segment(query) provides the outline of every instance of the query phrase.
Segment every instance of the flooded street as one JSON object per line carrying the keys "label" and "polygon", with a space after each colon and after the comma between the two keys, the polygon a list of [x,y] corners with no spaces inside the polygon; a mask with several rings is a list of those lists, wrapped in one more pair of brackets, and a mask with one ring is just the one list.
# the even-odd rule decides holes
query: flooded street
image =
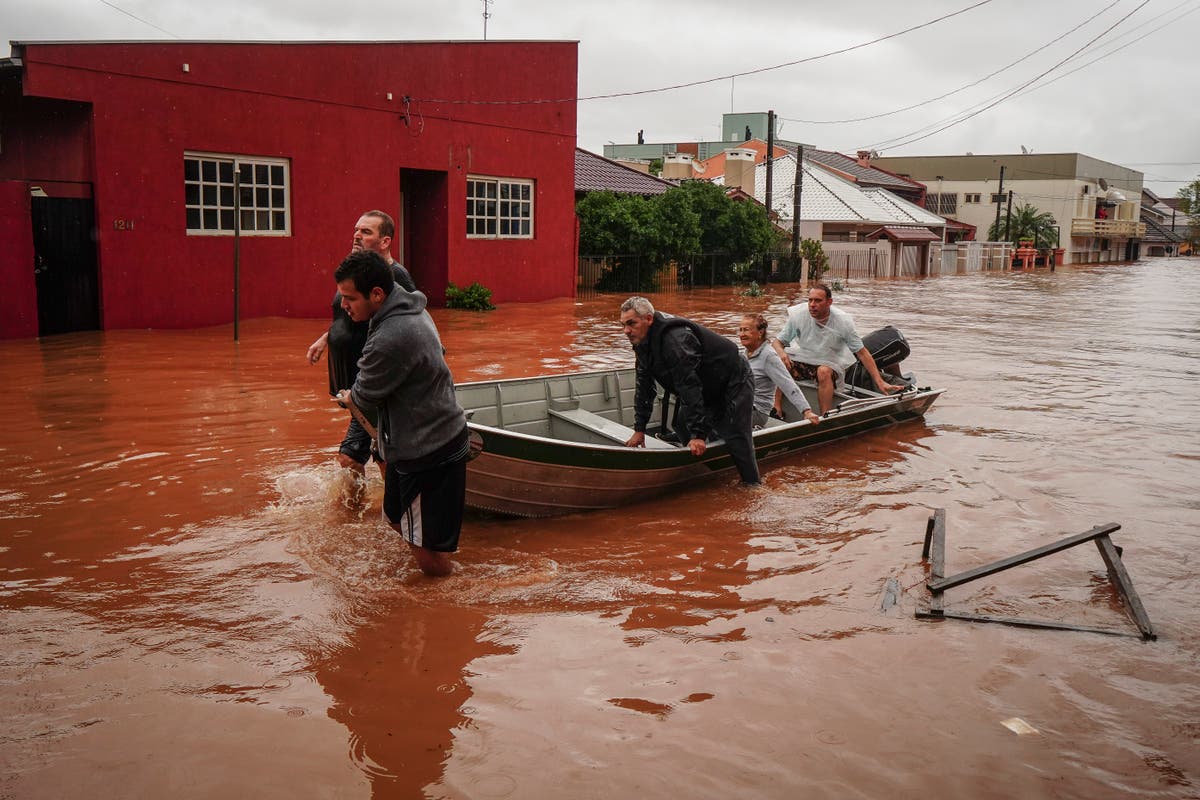
{"label": "flooded street", "polygon": [[[834,296],[863,332],[891,323],[907,334],[919,384],[948,389],[925,418],[766,464],[763,490],[746,490],[728,476],[653,504],[547,520],[467,519],[454,577],[436,582],[419,576],[404,545],[380,521],[377,473],[363,509],[333,459],[346,414],[329,401],[324,363],[312,368],[303,357],[323,321],[248,320],[235,345],[231,327],[194,331],[115,331],[0,343],[12,382],[0,400],[0,677],[0,798],[126,797],[557,798],[1200,797],[1200,259],[1167,259],[1030,274],[984,274],[915,281],[854,282]],[[621,297],[505,306],[492,313],[434,312],[458,382],[633,363],[616,321]],[[1139,641],[1091,544],[946,592],[947,609],[1120,629],[1128,637],[913,619],[927,600],[921,551],[927,516],[947,509],[947,573],[959,572],[1107,522],[1160,639]],[[765,310],[775,333],[796,285],[750,299],[727,287],[653,298],[663,310],[686,315],[732,337],[742,312]],[[899,609],[879,610],[889,577],[904,589]],[[1037,730],[1019,735],[1001,723],[1015,717]]]}

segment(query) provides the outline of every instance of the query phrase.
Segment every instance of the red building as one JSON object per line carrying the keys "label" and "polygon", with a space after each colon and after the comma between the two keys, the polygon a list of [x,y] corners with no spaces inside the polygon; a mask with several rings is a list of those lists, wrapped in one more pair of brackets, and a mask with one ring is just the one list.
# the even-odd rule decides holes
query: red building
{"label": "red building", "polygon": [[493,290],[496,301],[532,301],[573,294],[575,269],[574,164],[575,159],[577,44],[573,42],[241,43],[14,43],[11,58],[0,62],[0,337],[24,337],[91,328],[194,327],[229,323],[233,318],[235,248],[238,253],[240,318],[271,316],[319,317],[328,313],[333,269],[348,251],[354,222],[362,211],[379,207],[397,219],[395,253],[435,305],[443,301],[446,284],[479,282]]}

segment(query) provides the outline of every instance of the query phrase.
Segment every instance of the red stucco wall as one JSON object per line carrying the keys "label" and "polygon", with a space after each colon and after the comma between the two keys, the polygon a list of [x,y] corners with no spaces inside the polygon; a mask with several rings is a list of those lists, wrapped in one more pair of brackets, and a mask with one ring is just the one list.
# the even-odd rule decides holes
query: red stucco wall
{"label": "red stucco wall", "polygon": [[[537,300],[569,295],[574,291],[573,166],[576,122],[574,102],[519,104],[492,101],[574,98],[578,47],[574,42],[472,43],[266,44],[115,43],[26,45],[13,51],[23,59],[23,95],[90,104],[90,153],[78,154],[78,136],[57,144],[29,145],[19,163],[0,156],[0,177],[29,177],[68,149],[94,186],[104,325],[108,328],[205,326],[231,321],[233,241],[229,236],[187,236],[185,230],[183,155],[187,151],[290,159],[292,234],[287,237],[244,236],[241,241],[241,315],[325,316],[332,287],[331,270],[348,251],[353,224],[362,210],[379,207],[399,218],[402,170],[425,170],[445,175],[440,208],[409,216],[426,228],[406,228],[405,236],[431,240],[407,251],[405,261],[434,304],[443,302],[444,281],[485,283],[498,302]],[[534,240],[469,240],[464,236],[467,174],[533,179],[536,183]],[[26,99],[25,116],[39,117]]]}
{"label": "red stucco wall", "polygon": [[29,188],[25,182],[0,180],[0,285],[0,338],[25,338],[37,335],[37,301],[33,262],[34,253]]}

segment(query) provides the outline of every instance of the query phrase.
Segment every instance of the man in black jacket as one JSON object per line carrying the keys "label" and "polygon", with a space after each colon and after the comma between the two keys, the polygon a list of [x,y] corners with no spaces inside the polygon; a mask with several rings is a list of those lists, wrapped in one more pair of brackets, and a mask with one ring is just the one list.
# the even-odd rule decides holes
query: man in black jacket
{"label": "man in black jacket", "polygon": [[620,321],[636,355],[637,380],[635,392],[635,432],[625,446],[644,446],[646,427],[652,413],[656,395],[655,382],[679,397],[682,406],[676,431],[695,457],[704,455],[710,433],[723,438],[745,484],[758,484],[760,480],[752,437],[753,379],[748,364],[731,341],[690,320],[656,311],[645,297],[631,297],[621,305]]}
{"label": "man in black jacket", "polygon": [[[343,389],[349,389],[354,383],[368,333],[367,321],[355,322],[342,307],[342,295],[337,291],[332,300],[332,324],[308,349],[307,358],[310,364],[316,364],[328,349],[329,389],[331,396]],[[394,219],[381,210],[370,210],[361,215],[355,225],[351,253],[370,251],[380,254],[390,265],[395,283],[411,293],[417,290],[410,274],[401,264],[393,259],[390,250],[395,231]],[[337,456],[339,465],[362,472],[371,452],[371,440],[369,435],[356,420],[351,419]],[[374,409],[362,409],[369,419],[374,421]]]}

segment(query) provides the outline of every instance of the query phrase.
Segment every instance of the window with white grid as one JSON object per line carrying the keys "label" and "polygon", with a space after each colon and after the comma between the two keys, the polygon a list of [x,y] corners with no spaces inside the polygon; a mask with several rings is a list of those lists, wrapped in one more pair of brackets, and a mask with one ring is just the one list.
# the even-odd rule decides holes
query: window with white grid
{"label": "window with white grid", "polygon": [[285,236],[290,234],[290,173],[288,160],[218,154],[184,153],[184,173],[186,228],[188,235],[232,235],[235,230],[235,212],[240,209],[240,231],[242,235]]}
{"label": "window with white grid", "polygon": [[501,179],[476,176],[469,176],[467,182],[466,210],[467,236],[475,238],[533,238],[533,202],[534,186],[533,181],[518,179]]}
{"label": "window with white grid", "polygon": [[942,215],[951,215],[955,213],[957,208],[957,193],[932,193],[927,195],[926,200],[926,209]]}

